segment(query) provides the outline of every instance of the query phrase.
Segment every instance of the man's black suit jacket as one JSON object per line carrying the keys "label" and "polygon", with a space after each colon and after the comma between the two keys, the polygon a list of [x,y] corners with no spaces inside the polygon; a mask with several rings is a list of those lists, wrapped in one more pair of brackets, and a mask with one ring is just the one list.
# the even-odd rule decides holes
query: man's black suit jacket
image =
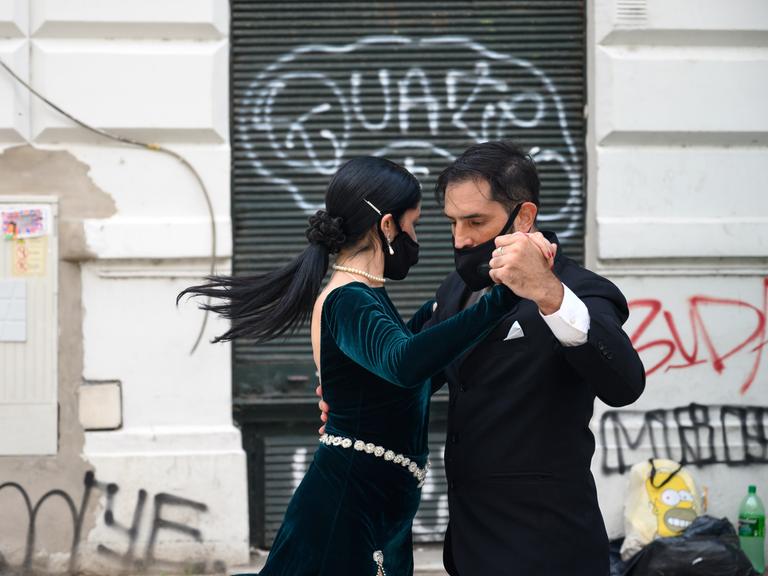
{"label": "man's black suit jacket", "polygon": [[[595,396],[610,406],[624,406],[636,400],[644,389],[645,370],[622,326],[629,314],[626,300],[615,285],[558,253],[553,272],[586,304],[591,318],[587,344],[564,348],[540,316],[536,304],[525,299],[482,341],[435,379],[435,391],[447,380],[450,393],[445,459],[448,486],[449,522],[444,551],[445,567],[452,576],[604,576],[609,573],[607,537],[590,469],[595,443],[589,427]],[[457,273],[450,274],[437,292],[437,307],[429,324],[448,318],[462,309],[470,292]],[[505,340],[514,322],[519,323],[524,336]],[[544,234],[552,241],[557,241],[553,234]]]}

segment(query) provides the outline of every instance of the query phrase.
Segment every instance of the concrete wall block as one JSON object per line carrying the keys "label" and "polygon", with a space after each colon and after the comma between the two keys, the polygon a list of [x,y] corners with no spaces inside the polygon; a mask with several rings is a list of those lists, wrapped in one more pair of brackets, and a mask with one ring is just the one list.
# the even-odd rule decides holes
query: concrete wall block
{"label": "concrete wall block", "polygon": [[[31,77],[37,88],[64,109],[91,125],[149,141],[179,141],[220,143],[228,140],[228,128],[224,111],[228,110],[228,89],[226,81],[228,55],[226,42],[136,42],[122,41],[100,42],[46,39],[33,41]],[[86,132],[42,103],[34,101],[32,111],[32,135],[38,142],[82,139]]]}
{"label": "concrete wall block", "polygon": [[768,98],[768,50],[768,5],[758,0],[736,0],[731,3],[651,0],[595,0],[591,125],[595,146],[593,184],[597,243],[596,257],[609,259],[672,258],[763,257],[768,247],[768,200],[763,199],[768,176],[768,109],[761,104]]}
{"label": "concrete wall block", "polygon": [[731,219],[727,218],[657,218],[638,217],[618,218],[597,216],[598,257],[606,259],[668,258],[764,258],[768,250],[768,218],[762,217]]}
{"label": "concrete wall block", "polygon": [[[140,561],[150,570],[168,574],[203,573],[226,573],[226,566],[245,565],[249,558],[248,531],[248,500],[246,459],[241,447],[237,433],[227,452],[179,451],[120,453],[113,449],[106,453],[88,453],[98,481],[111,484],[118,489],[116,496],[97,518],[95,525],[84,537],[80,549],[80,568],[90,573],[109,574],[119,571],[138,572],[135,561]],[[131,536],[104,521],[107,512],[120,521],[130,524],[132,518],[139,518],[138,533]],[[132,546],[134,557],[124,557],[122,552]],[[156,536],[154,549],[150,551],[149,544],[154,529]],[[119,553],[113,555],[103,554],[103,546]],[[105,497],[98,491],[93,491],[93,501]],[[191,566],[199,562],[205,567],[193,570]],[[120,432],[106,433],[95,432],[87,435],[100,434],[120,435]],[[141,501],[140,490],[145,494],[146,500]]]}
{"label": "concrete wall block", "polygon": [[697,40],[703,44],[711,44],[713,39],[740,44],[753,42],[765,45],[765,33],[768,29],[768,4],[762,0],[733,0],[729,2],[690,0],[596,0],[595,5],[595,32],[598,43],[616,44],[621,43],[632,44],[653,41],[676,44]]}
{"label": "concrete wall block", "polygon": [[6,0],[0,3],[0,38],[17,38],[26,36],[29,28],[29,13],[28,0]]}
{"label": "concrete wall block", "polygon": [[[127,258],[146,259],[206,258],[211,254],[211,234],[210,221],[205,214],[195,217],[116,217],[106,220],[85,220],[84,225],[89,251],[103,260]],[[228,216],[218,216],[216,220],[217,258],[227,257],[232,254],[232,235],[231,222]]]}
{"label": "concrete wall block", "polygon": [[153,0],[101,0],[95,3],[84,0],[31,0],[32,35],[36,37],[136,38],[172,38],[219,39],[227,36],[228,24],[228,2],[224,0],[164,0],[160,2]]}
{"label": "concrete wall block", "polygon": [[[76,146],[71,148],[78,157],[91,166],[91,177],[113,197],[121,216],[146,216],[207,217],[207,207],[201,187],[190,170],[173,157],[164,154],[131,147]],[[203,180],[210,196],[215,212],[223,218],[231,214],[230,200],[231,190],[230,185],[231,157],[229,145],[208,146],[171,144],[170,148],[181,155],[192,164]]]}
{"label": "concrete wall block", "polygon": [[597,209],[601,216],[685,217],[744,218],[768,214],[768,170],[768,149],[760,147],[689,147],[671,150],[665,147],[598,147],[597,156],[601,186],[606,192],[597,198]]}
{"label": "concrete wall block", "polygon": [[644,48],[596,47],[596,80],[601,89],[596,102],[596,136],[598,144],[678,144],[683,143],[768,144],[768,108],[757,104],[768,98],[768,52],[760,49],[747,50],[648,47]]}
{"label": "concrete wall block", "polygon": [[[11,144],[23,142],[29,137],[29,111],[30,96],[26,89],[15,80],[4,70],[0,70],[0,142]],[[0,59],[24,80],[29,81],[29,48],[27,40],[0,40]]]}
{"label": "concrete wall block", "polygon": [[648,20],[650,26],[658,29],[679,30],[691,30],[768,31],[768,4],[762,0],[729,0],[729,2],[692,0],[676,0],[672,3],[668,0],[647,0]]}
{"label": "concrete wall block", "polygon": [[690,148],[640,147],[617,146],[597,148],[599,191],[597,198],[599,253],[600,258],[700,257],[763,257],[768,251],[768,197],[764,192],[768,187],[768,148],[743,148],[694,147]]}
{"label": "concrete wall block", "polygon": [[[89,223],[87,241],[91,253],[101,258],[206,257],[210,250],[210,227],[206,202],[201,188],[191,172],[173,157],[144,149],[124,146],[107,146],[73,145],[68,149],[90,168],[89,176],[102,190],[106,190],[114,200],[119,213],[118,219],[93,220]],[[179,145],[175,143],[169,146],[188,160],[196,169],[205,183],[220,227],[217,254],[221,256],[231,256],[230,215],[230,153],[228,145]],[[157,242],[157,234],[170,227],[174,230],[161,244]]]}
{"label": "concrete wall block", "polygon": [[209,344],[213,337],[226,331],[227,323],[214,316],[210,317],[203,340],[194,355],[189,355],[204,316],[195,302],[184,302],[176,308],[175,297],[182,289],[201,282],[206,272],[206,263],[178,263],[175,267],[136,263],[100,262],[84,266],[82,275],[83,295],[84,378],[91,380],[120,380],[126,393],[123,400],[123,420],[125,428],[175,426],[228,426],[232,423],[230,346],[226,344]]}

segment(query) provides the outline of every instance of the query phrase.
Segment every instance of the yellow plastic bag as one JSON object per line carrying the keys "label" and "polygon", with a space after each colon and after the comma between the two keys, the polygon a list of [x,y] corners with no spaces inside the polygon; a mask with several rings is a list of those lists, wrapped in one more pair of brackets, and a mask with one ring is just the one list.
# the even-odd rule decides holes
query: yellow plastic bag
{"label": "yellow plastic bag", "polygon": [[700,515],[705,511],[704,498],[692,475],[680,464],[671,460],[661,459],[650,459],[633,466],[630,471],[628,491],[624,511],[625,539],[621,549],[621,558],[626,561],[657,537],[678,536]]}

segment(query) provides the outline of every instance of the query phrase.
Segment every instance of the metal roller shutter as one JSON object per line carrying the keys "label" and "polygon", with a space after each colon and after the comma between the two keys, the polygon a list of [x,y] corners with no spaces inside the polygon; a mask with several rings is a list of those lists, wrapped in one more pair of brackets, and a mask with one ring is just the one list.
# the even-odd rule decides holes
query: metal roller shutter
{"label": "metal roller shutter", "polygon": [[[266,438],[264,443],[265,477],[265,496],[264,527],[266,542],[272,542],[282,522],[284,514],[291,496],[303,477],[318,445],[317,436],[279,436]],[[446,485],[443,460],[444,438],[443,434],[432,434],[429,440],[432,466],[422,491],[422,499],[418,516],[414,524],[413,535],[416,542],[433,541],[444,534],[448,519]]]}
{"label": "metal roller shutter", "polygon": [[[232,0],[231,40],[234,272],[241,275],[264,272],[285,262],[304,248],[307,217],[322,205],[324,191],[330,176],[343,161],[358,155],[383,155],[408,167],[422,182],[424,190],[423,215],[418,231],[421,248],[420,262],[405,281],[387,286],[405,318],[431,295],[452,266],[450,230],[432,194],[436,174],[472,142],[509,137],[533,152],[542,176],[542,208],[539,226],[558,232],[568,255],[583,261],[584,207],[584,109],[585,99],[584,2],[567,0],[475,1],[272,2]],[[312,397],[314,373],[307,329],[291,337],[261,346],[245,341],[234,343],[233,356],[236,402],[242,414],[265,403],[293,403]],[[271,482],[268,458],[266,482]]]}

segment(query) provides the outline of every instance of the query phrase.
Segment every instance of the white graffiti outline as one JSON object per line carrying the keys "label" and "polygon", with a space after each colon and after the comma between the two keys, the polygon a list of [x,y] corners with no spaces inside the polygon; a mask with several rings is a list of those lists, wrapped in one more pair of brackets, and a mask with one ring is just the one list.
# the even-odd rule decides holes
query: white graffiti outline
{"label": "white graffiti outline", "polygon": [[[428,113],[428,121],[431,135],[437,135],[438,131],[439,113],[439,102],[432,94],[429,81],[423,70],[419,68],[410,68],[403,79],[398,82],[399,96],[399,103],[398,112],[400,131],[404,134],[408,133],[410,126],[408,119],[408,111],[421,105],[426,105]],[[423,93],[421,97],[412,97],[409,92],[409,87],[413,78],[415,78]]]}
{"label": "white graffiti outline", "polygon": [[292,488],[292,492],[296,490],[305,476],[308,469],[308,449],[305,447],[300,447],[295,449],[292,458],[291,466]]}
{"label": "white graffiti outline", "polygon": [[352,107],[356,117],[364,128],[369,131],[379,131],[384,129],[389,123],[391,116],[391,98],[389,88],[389,72],[385,69],[379,69],[379,82],[383,89],[384,103],[384,110],[381,121],[377,124],[370,123],[366,117],[362,109],[362,105],[359,98],[359,92],[362,81],[362,73],[355,71],[350,78]]}
{"label": "white graffiti outline", "polygon": [[272,110],[277,93],[286,87],[286,82],[297,79],[314,79],[318,80],[332,91],[342,111],[344,121],[343,134],[340,141],[330,130],[325,129],[321,131],[321,136],[330,142],[334,151],[334,160],[329,163],[321,163],[309,138],[302,123],[314,115],[326,112],[331,109],[331,105],[327,103],[316,106],[311,110],[292,122],[284,143],[285,148],[293,150],[293,134],[298,133],[304,144],[312,165],[320,174],[332,175],[340,165],[349,135],[351,129],[347,103],[343,94],[334,81],[327,78],[322,74],[314,72],[294,72],[285,74],[270,82],[267,86],[264,108],[264,126],[273,151],[290,166],[297,168],[308,168],[307,163],[290,159],[279,146],[274,131],[274,124],[265,121],[272,117]]}
{"label": "white graffiti outline", "polygon": [[450,152],[427,141],[421,140],[396,140],[389,143],[371,153],[372,156],[384,156],[395,150],[408,149],[426,149],[433,153],[443,157],[451,163],[456,157]]}
{"label": "white graffiti outline", "polygon": [[[239,118],[235,128],[245,152],[257,173],[274,184],[285,188],[301,210],[310,213],[321,207],[322,203],[310,203],[292,182],[273,173],[261,162],[249,135],[250,129],[266,133],[273,151],[290,166],[302,170],[313,170],[322,174],[332,174],[341,162],[351,131],[349,107],[343,92],[333,80],[318,72],[295,72],[283,74],[263,87],[264,81],[283,66],[308,53],[347,54],[364,47],[396,44],[423,47],[442,45],[468,48],[489,61],[501,61],[525,69],[538,79],[553,103],[560,131],[568,153],[564,155],[552,149],[541,149],[535,155],[537,162],[556,162],[569,179],[570,192],[566,203],[557,212],[539,215],[542,221],[567,221],[566,229],[560,232],[562,239],[572,235],[580,226],[577,207],[582,200],[581,177],[575,167],[579,164],[578,154],[568,127],[564,105],[552,80],[541,70],[529,61],[491,50],[467,37],[450,36],[416,39],[393,35],[365,37],[346,45],[309,44],[301,46],[283,55],[259,73],[246,91],[240,105],[254,106],[249,119]],[[344,120],[343,130],[340,137],[325,128],[319,134],[330,143],[334,150],[333,160],[323,162],[318,157],[303,124],[308,118],[322,115],[330,110],[330,104],[317,106],[301,117],[293,121],[282,145],[288,150],[294,150],[297,135],[307,151],[309,163],[288,158],[278,142],[273,125],[268,121],[277,92],[285,87],[285,79],[308,78],[319,80],[333,93]],[[476,85],[469,97],[457,111],[455,83],[467,74],[451,69],[446,76],[447,108],[455,110],[452,119],[453,124],[478,141],[487,140],[492,120],[496,118],[496,138],[509,123],[521,127],[534,128],[546,113],[546,100],[539,92],[525,92],[514,96],[509,103],[500,100],[501,113],[497,114],[494,104],[486,105],[482,115],[481,134],[476,134],[461,118],[477,98],[481,86],[490,86],[501,92],[507,92],[507,84],[490,78],[488,62],[477,62],[476,67]],[[384,91],[385,112],[379,124],[372,124],[364,116],[359,100],[361,76],[358,72],[351,77],[352,112],[366,130],[382,130],[390,120],[392,106],[389,90],[389,77],[379,70],[379,81]],[[530,119],[520,118],[515,112],[515,106],[526,100],[534,100],[536,111]],[[430,105],[431,94],[427,85],[424,100],[417,99],[413,102],[427,104],[430,132],[436,132],[434,103]],[[401,98],[399,114],[401,133],[403,129],[403,103]],[[402,97],[404,78],[399,86]]]}

